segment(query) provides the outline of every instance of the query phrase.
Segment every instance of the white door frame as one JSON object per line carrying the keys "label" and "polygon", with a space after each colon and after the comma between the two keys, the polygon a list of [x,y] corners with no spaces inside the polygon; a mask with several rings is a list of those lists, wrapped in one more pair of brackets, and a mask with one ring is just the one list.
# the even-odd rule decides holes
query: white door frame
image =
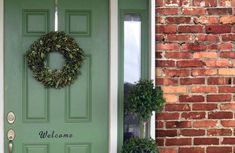
{"label": "white door frame", "polygon": [[0,0],[0,152],[4,153],[4,82],[3,84],[4,80],[4,3],[3,1],[5,0]]}
{"label": "white door frame", "polygon": [[[109,115],[110,113],[109,120],[109,153],[117,153],[118,135],[117,131],[118,131],[118,93],[118,36],[118,0],[110,0],[110,42],[109,46],[110,50],[110,68],[109,72],[110,77],[109,82],[109,92],[110,90],[109,97]],[[4,153],[4,119],[5,121],[4,112],[4,0],[0,0],[0,152]],[[150,0],[151,19],[151,23],[150,27],[151,31],[151,65],[152,69],[151,73],[151,77],[154,81],[155,77],[155,0]],[[155,119],[154,114],[152,118],[151,129],[151,135],[153,139],[155,135]]]}

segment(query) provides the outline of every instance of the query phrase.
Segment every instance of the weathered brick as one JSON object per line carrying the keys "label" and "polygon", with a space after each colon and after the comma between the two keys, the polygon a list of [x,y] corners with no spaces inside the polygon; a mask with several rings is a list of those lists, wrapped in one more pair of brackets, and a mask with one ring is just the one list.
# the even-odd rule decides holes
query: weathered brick
{"label": "weathered brick", "polygon": [[231,84],[232,78],[226,77],[211,77],[210,79],[209,77],[207,81],[209,85],[224,85]]}
{"label": "weathered brick", "polygon": [[165,5],[169,7],[174,6],[181,6],[179,1],[177,0],[165,0]]}
{"label": "weathered brick", "polygon": [[205,117],[205,112],[184,112],[181,114],[181,118],[186,119],[204,119]]}
{"label": "weathered brick", "polygon": [[199,60],[180,60],[182,61],[177,61],[177,67],[183,67],[181,68],[190,67],[201,67],[205,65],[205,63],[203,61]]}
{"label": "weathered brick", "polygon": [[157,116],[157,120],[175,120],[179,119],[179,113],[159,113],[155,116]]}
{"label": "weathered brick", "polygon": [[209,112],[208,115],[208,119],[232,119],[233,117],[233,113],[231,112]]}
{"label": "weathered brick", "polygon": [[217,53],[215,52],[197,52],[193,54],[193,58],[197,58],[201,59],[202,58],[217,58]]}
{"label": "weathered brick", "polygon": [[157,60],[156,63],[156,67],[175,67],[175,61],[171,60]]}
{"label": "weathered brick", "polygon": [[224,33],[230,33],[232,28],[232,26],[230,25],[209,25],[207,26],[206,27],[206,32],[209,33],[213,33],[217,34]]}
{"label": "weathered brick", "polygon": [[189,76],[190,73],[188,69],[168,69],[164,70],[165,75],[168,77],[185,77]]}
{"label": "weathered brick", "polygon": [[166,139],[166,146],[180,146],[191,145],[192,143],[192,139],[190,138],[173,138],[169,139]]}
{"label": "weathered brick", "polygon": [[235,138],[224,138],[222,142],[222,144],[235,144]]}
{"label": "weathered brick", "polygon": [[206,152],[209,153],[231,153],[232,151],[232,147],[231,146],[225,147],[223,146],[219,146],[221,147],[207,147],[207,148]]}
{"label": "weathered brick", "polygon": [[169,58],[180,59],[190,59],[192,56],[192,54],[188,52],[166,52],[165,55],[165,57],[169,59]]}
{"label": "weathered brick", "polygon": [[179,148],[179,153],[204,153],[204,148],[200,147],[192,147],[188,148]]}
{"label": "weathered brick", "polygon": [[180,95],[179,97],[179,101],[182,102],[204,102],[205,101],[204,96],[200,95]]}
{"label": "weathered brick", "polygon": [[218,67],[216,68],[221,67],[227,67],[231,66],[231,65],[228,59],[225,59],[221,60],[209,60],[205,61],[206,66],[211,67]]}
{"label": "weathered brick", "polygon": [[156,137],[173,137],[177,136],[177,130],[157,130],[156,133]]}
{"label": "weathered brick", "polygon": [[156,84],[159,85],[177,85],[178,84],[178,80],[174,78],[175,79],[165,78],[157,78],[156,80]]}
{"label": "weathered brick", "polygon": [[185,34],[176,34],[178,35],[174,34],[167,34],[166,37],[166,41],[172,41],[170,42],[175,41],[183,41],[183,42],[187,41],[192,40],[192,36]]}
{"label": "weathered brick", "polygon": [[232,97],[232,95],[230,94],[216,94],[212,95],[207,95],[207,102],[224,102],[231,101]]}
{"label": "weathered brick", "polygon": [[210,34],[199,34],[195,36],[195,40],[205,42],[205,41],[212,42],[218,42],[219,40],[219,36],[218,35]]}
{"label": "weathered brick", "polygon": [[179,12],[178,8],[159,8],[157,9],[156,10],[156,14],[159,15],[173,15],[178,14],[178,10]]}
{"label": "weathered brick", "polygon": [[217,108],[217,104],[193,104],[192,106],[192,110],[203,111],[207,111],[216,110]]}
{"label": "weathered brick", "polygon": [[223,34],[222,36],[222,40],[225,41],[235,41],[235,34]]}
{"label": "weathered brick", "polygon": [[183,8],[182,11],[184,15],[202,15],[206,14],[206,9],[204,8]]}
{"label": "weathered brick", "polygon": [[157,77],[161,77],[163,73],[162,71],[163,70],[159,68],[155,68],[155,76]]}
{"label": "weathered brick", "polygon": [[198,18],[193,19],[195,20],[193,21],[197,24],[207,24],[205,25],[210,24],[218,24],[219,22],[219,18],[217,17],[206,16],[202,16]]}
{"label": "weathered brick", "polygon": [[178,152],[176,147],[172,148],[167,148],[163,147],[165,148],[159,148],[160,153],[178,153]]}
{"label": "weathered brick", "polygon": [[234,0],[220,0],[220,4],[219,2],[220,6],[229,7],[234,6],[234,2],[235,4]]}
{"label": "weathered brick", "polygon": [[161,33],[170,34],[178,32],[177,31],[177,26],[175,25],[157,25],[156,28],[157,33]]}
{"label": "weathered brick", "polygon": [[178,27],[178,32],[181,33],[202,33],[204,31],[204,27],[199,25],[189,26],[182,25]]}
{"label": "weathered brick", "polygon": [[232,51],[233,47],[233,44],[230,42],[226,43],[222,43],[218,44],[218,49],[221,51]]}
{"label": "weathered brick", "polygon": [[231,61],[231,65],[233,66],[230,67],[235,67],[235,60],[229,60]]}
{"label": "weathered brick", "polygon": [[163,52],[155,52],[155,56],[157,59],[161,59],[163,56],[162,57]]}
{"label": "weathered brick", "polygon": [[230,75],[235,75],[235,68],[222,68],[218,70],[218,74],[221,75],[227,76]]}
{"label": "weathered brick", "polygon": [[177,96],[174,94],[164,94],[164,98],[165,98],[167,104],[169,104],[176,103],[178,100],[178,96]]}
{"label": "weathered brick", "polygon": [[235,12],[235,8],[233,8],[232,13],[234,16]]}
{"label": "weathered brick", "polygon": [[157,46],[156,50],[157,48],[157,52],[159,50],[178,50],[180,46],[178,45],[180,44],[172,43],[167,43],[163,44],[157,44],[156,48]]}
{"label": "weathered brick", "polygon": [[183,86],[166,86],[162,87],[162,89],[164,92],[165,93],[187,93],[187,87]]}
{"label": "weathered brick", "polygon": [[[232,29],[232,33],[235,33],[235,26],[233,26]],[[234,14],[235,14],[235,13],[234,12]]]}
{"label": "weathered brick", "polygon": [[209,128],[216,127],[217,121],[209,120],[202,120],[200,121],[199,119],[198,121],[194,121],[193,123],[193,127],[196,128]]}
{"label": "weathered brick", "polygon": [[156,140],[156,144],[159,146],[164,146],[164,139],[158,138]]}
{"label": "weathered brick", "polygon": [[182,7],[188,7],[192,5],[191,2],[191,0],[180,0],[180,3]]}
{"label": "weathered brick", "polygon": [[222,126],[227,127],[235,127],[235,120],[222,120],[221,123]]}
{"label": "weathered brick", "polygon": [[225,24],[234,24],[235,22],[235,17],[233,16],[222,16],[220,19],[220,23]]}
{"label": "weathered brick", "polygon": [[166,19],[166,23],[171,24],[189,24],[191,21],[191,17],[166,17],[165,21]]}
{"label": "weathered brick", "polygon": [[219,143],[219,139],[217,138],[194,138],[194,145],[218,145]]}
{"label": "weathered brick", "polygon": [[221,104],[220,107],[221,110],[233,110],[234,112],[235,108],[235,104],[233,103],[229,103],[227,104]]}
{"label": "weathered brick", "polygon": [[207,46],[207,50],[210,51],[217,51],[218,49],[218,44],[208,44]]}
{"label": "weathered brick", "polygon": [[164,128],[164,122],[160,121],[156,121],[155,124],[156,128],[159,129]]}
{"label": "weathered brick", "polygon": [[191,128],[192,127],[192,123],[189,121],[168,121],[170,122],[166,122],[166,128]]}
{"label": "weathered brick", "polygon": [[161,16],[157,16],[155,17],[156,23],[157,24],[165,24],[165,18]]}
{"label": "weathered brick", "polygon": [[213,7],[217,6],[217,1],[215,0],[193,0],[193,4],[194,6],[205,7],[205,6],[208,7]]}
{"label": "weathered brick", "polygon": [[186,6],[189,6],[190,4],[190,0],[179,0],[181,1],[177,0],[165,0],[165,6],[169,7],[173,7],[184,6],[182,7]]}
{"label": "weathered brick", "polygon": [[199,129],[184,129],[180,130],[180,135],[185,136],[204,136],[205,134],[205,130]]}
{"label": "weathered brick", "polygon": [[155,35],[156,42],[157,41],[159,41],[160,42],[165,40],[165,38],[163,34],[159,34]]}
{"label": "weathered brick", "polygon": [[230,129],[208,129],[207,134],[209,136],[231,136],[232,134],[232,130]]}
{"label": "weathered brick", "polygon": [[235,59],[235,52],[221,52],[220,55],[221,58],[231,58]]}
{"label": "weathered brick", "polygon": [[217,87],[215,86],[193,86],[191,89],[192,92],[195,93],[210,93],[217,92]]}
{"label": "weathered brick", "polygon": [[235,87],[233,86],[220,86],[219,88],[219,92],[222,93],[235,93]]}
{"label": "weathered brick", "polygon": [[155,0],[156,6],[157,7],[162,7],[164,5],[164,1],[162,0]]}
{"label": "weathered brick", "polygon": [[183,44],[182,46],[182,50],[191,51],[205,51],[207,49],[206,45],[202,44],[194,43],[191,43],[187,44]]}
{"label": "weathered brick", "polygon": [[212,76],[217,74],[217,69],[207,69],[203,68],[205,69],[193,69],[192,72],[192,76]]}
{"label": "weathered brick", "polygon": [[205,84],[205,78],[180,78],[180,84],[182,85],[186,85],[201,84]]}
{"label": "weathered brick", "polygon": [[209,15],[232,15],[232,8],[208,8],[207,11]]}
{"label": "weathered brick", "polygon": [[165,106],[165,110],[168,111],[189,111],[190,110],[190,106],[187,104],[166,104]]}

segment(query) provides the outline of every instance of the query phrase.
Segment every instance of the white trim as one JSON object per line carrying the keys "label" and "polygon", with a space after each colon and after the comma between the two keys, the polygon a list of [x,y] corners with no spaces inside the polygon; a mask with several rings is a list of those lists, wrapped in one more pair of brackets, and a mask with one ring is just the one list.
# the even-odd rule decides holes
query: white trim
{"label": "white trim", "polygon": [[[149,4],[150,6],[149,5],[150,11],[150,17],[151,15],[150,22],[151,22],[150,33],[151,56],[151,79],[154,80],[154,84],[155,82],[155,0],[151,0]],[[153,112],[153,114],[151,118],[150,133],[151,138],[155,139],[155,112]]]}
{"label": "white trim", "polygon": [[118,131],[118,43],[118,0],[110,0],[110,43],[109,47],[110,49],[109,58],[110,62],[109,77],[110,78],[109,83],[110,86],[109,91],[110,91],[109,96],[109,102],[110,100],[109,107],[109,112],[110,116],[109,121],[109,153],[117,153],[118,137],[117,135]]}
{"label": "white trim", "polygon": [[1,147],[0,152],[4,153],[4,0],[0,0],[0,149]]}

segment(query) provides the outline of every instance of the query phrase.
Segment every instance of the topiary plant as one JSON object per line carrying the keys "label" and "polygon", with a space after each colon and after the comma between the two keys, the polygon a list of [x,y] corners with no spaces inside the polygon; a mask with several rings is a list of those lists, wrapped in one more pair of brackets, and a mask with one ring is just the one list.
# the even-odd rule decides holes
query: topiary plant
{"label": "topiary plant", "polygon": [[131,138],[125,142],[122,148],[122,152],[120,153],[159,153],[159,150],[158,150],[154,140],[150,139],[134,137]]}
{"label": "topiary plant", "polygon": [[160,87],[154,87],[153,81],[149,80],[141,80],[134,86],[133,86],[129,93],[128,100],[128,111],[134,113],[135,113],[139,116],[142,121],[147,121],[151,116],[153,111],[160,111],[162,107],[165,102],[165,100],[163,97],[163,93]]}

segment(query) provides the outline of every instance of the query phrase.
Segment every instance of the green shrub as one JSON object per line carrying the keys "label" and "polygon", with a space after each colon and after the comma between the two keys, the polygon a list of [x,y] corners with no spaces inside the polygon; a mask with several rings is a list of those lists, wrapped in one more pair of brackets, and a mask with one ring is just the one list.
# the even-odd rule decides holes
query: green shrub
{"label": "green shrub", "polygon": [[145,138],[131,137],[133,138],[131,138],[125,142],[122,148],[122,152],[120,153],[159,153],[159,152],[156,145],[154,140]]}
{"label": "green shrub", "polygon": [[165,100],[163,97],[163,93],[160,87],[156,87],[155,89],[153,82],[150,80],[140,80],[137,84],[133,86],[129,93],[128,100],[128,111],[132,113],[136,113],[140,118],[140,119],[144,121],[148,120],[151,116],[152,115],[152,111],[160,111],[162,107],[165,102]]}

